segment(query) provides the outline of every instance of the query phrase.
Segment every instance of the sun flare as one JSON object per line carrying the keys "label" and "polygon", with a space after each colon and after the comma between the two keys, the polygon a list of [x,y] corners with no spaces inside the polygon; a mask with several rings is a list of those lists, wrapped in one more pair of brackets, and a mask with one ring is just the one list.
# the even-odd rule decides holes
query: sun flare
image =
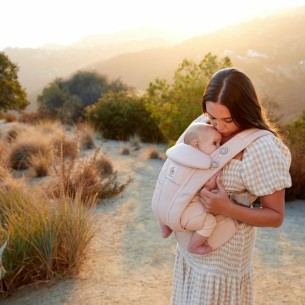
{"label": "sun flare", "polygon": [[271,11],[305,5],[305,0],[294,0],[246,1],[234,0],[230,1],[216,0],[210,2],[199,0],[180,1],[170,0],[166,1],[160,0],[151,1],[135,0],[124,1],[120,0],[107,1],[93,0],[82,1],[78,0],[68,0],[64,1],[58,0],[49,1],[31,0],[26,1],[13,0],[3,2],[1,9],[4,13],[0,20],[1,35],[0,48],[9,47],[37,47],[47,43],[69,44],[89,35],[104,34],[111,34],[119,30],[140,27],[148,27],[160,29],[165,31],[174,38],[181,39],[215,30],[230,24],[234,24],[266,14]]}

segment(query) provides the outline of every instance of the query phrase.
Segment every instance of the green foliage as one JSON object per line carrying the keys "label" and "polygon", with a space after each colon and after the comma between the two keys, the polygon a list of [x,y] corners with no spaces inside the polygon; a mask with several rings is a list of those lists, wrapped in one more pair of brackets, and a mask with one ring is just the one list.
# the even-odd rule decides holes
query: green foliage
{"label": "green foliage", "polygon": [[128,140],[132,135],[138,135],[142,141],[150,142],[161,141],[163,138],[155,122],[146,108],[143,99],[135,94],[134,92],[126,92],[122,91],[116,93],[112,92],[108,93],[101,97],[97,103],[91,106],[86,109],[86,115],[93,127],[102,133],[105,139]]}
{"label": "green foliage", "polygon": [[43,89],[42,93],[38,98],[39,111],[60,119],[66,122],[74,122],[77,120],[81,120],[84,116],[84,108],[97,102],[102,95],[110,91],[114,91],[127,90],[128,87],[119,80],[109,82],[106,76],[100,75],[94,72],[83,71],[79,71],[70,78],[66,80],[61,79],[57,79]]}
{"label": "green foliage", "polygon": [[15,64],[11,62],[4,52],[0,52],[0,110],[13,110],[20,111],[26,108],[29,104],[26,98],[26,93],[19,83],[17,74],[19,69]]}
{"label": "green foliage", "polygon": [[201,98],[209,80],[216,71],[222,68],[231,66],[231,60],[227,57],[220,59],[208,53],[201,62],[197,64],[193,61],[185,59],[183,61],[176,71],[174,77],[172,84],[168,84],[166,80],[157,79],[148,86],[145,97],[147,107],[151,112],[153,117],[157,122],[160,129],[168,141],[176,141],[181,134],[190,123],[202,113],[201,106]]}
{"label": "green foliage", "polygon": [[292,187],[286,190],[286,199],[289,200],[301,199],[305,199],[305,157],[304,159],[305,151],[305,110],[299,119],[292,123],[285,126],[285,130],[287,133],[288,141],[288,145],[291,152],[292,160],[290,171],[291,176],[292,180]]}
{"label": "green foliage", "polygon": [[63,83],[62,79],[57,79],[53,82],[47,87],[43,89],[42,95],[38,96],[38,98],[39,110],[44,113],[46,113],[54,117],[62,118],[63,116],[63,107],[68,96],[68,95],[62,88],[62,83]]}

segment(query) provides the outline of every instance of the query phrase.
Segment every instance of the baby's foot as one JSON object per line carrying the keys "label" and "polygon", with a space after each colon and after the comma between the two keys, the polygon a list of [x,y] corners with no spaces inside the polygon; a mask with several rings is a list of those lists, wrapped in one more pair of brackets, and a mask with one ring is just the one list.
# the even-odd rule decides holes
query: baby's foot
{"label": "baby's foot", "polygon": [[206,245],[201,245],[203,246],[195,247],[188,247],[188,250],[190,253],[202,255],[210,253],[213,249],[210,246]]}
{"label": "baby's foot", "polygon": [[162,226],[161,227],[161,233],[163,238],[167,238],[171,235],[172,231],[172,229],[170,229],[170,227],[164,225]]}

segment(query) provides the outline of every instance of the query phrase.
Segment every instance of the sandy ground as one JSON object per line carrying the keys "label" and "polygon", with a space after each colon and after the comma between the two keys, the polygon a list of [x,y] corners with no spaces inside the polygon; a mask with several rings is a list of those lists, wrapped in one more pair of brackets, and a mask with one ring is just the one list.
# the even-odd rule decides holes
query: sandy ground
{"label": "sandy ground", "polygon": [[[26,287],[20,290],[10,298],[2,301],[2,305],[128,305],[164,305],[169,304],[172,274],[175,251],[175,241],[173,237],[163,240],[160,236],[159,228],[151,212],[151,199],[157,177],[162,165],[162,160],[147,160],[145,154],[146,146],[126,156],[119,155],[119,149],[127,144],[110,141],[102,144],[103,148],[112,159],[122,178],[131,176],[133,181],[126,190],[121,198],[106,203],[96,209],[98,233],[88,249],[87,257],[79,273],[75,278],[61,281],[51,286],[37,289]],[[255,305],[305,305],[305,230],[304,226],[305,206],[305,200],[287,204],[286,217],[281,229],[259,228],[257,232],[254,267],[255,283]],[[163,146],[154,146],[161,150]]]}

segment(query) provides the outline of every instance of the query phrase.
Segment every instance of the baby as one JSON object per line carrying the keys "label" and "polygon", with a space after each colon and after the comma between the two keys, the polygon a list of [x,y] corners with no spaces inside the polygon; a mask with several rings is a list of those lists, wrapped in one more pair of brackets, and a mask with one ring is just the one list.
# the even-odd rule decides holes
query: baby
{"label": "baby", "polygon": [[[182,227],[189,231],[194,231],[194,232],[188,245],[188,251],[197,254],[206,254],[213,250],[207,243],[207,239],[212,233],[216,225],[216,220],[214,216],[206,212],[203,205],[200,201],[199,194],[196,194],[183,212],[180,219]],[[210,154],[220,147],[220,143],[222,138],[221,134],[212,126],[204,123],[195,123],[188,128],[184,136],[184,143],[190,145],[206,154]],[[216,174],[208,181],[206,183],[203,187],[215,192],[217,191],[216,178],[219,174]],[[163,238],[167,238],[172,233],[172,229],[167,225],[160,223]]]}

